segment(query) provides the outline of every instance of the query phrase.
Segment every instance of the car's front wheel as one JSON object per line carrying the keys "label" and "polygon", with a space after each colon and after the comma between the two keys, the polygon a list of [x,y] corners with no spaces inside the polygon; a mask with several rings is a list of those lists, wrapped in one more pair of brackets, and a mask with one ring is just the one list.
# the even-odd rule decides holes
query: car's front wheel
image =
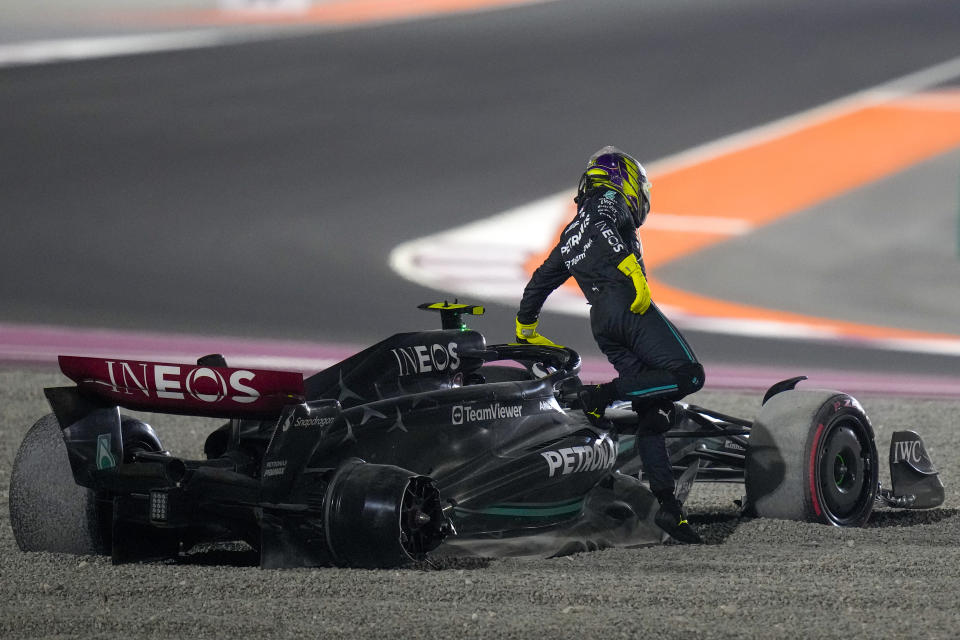
{"label": "car's front wheel", "polygon": [[775,395],[766,402],[751,430],[746,463],[746,491],[748,504],[758,516],[821,523],[837,526],[861,526],[870,518],[878,488],[878,457],[871,423],[859,403],[849,395],[835,391],[815,390],[790,390]]}

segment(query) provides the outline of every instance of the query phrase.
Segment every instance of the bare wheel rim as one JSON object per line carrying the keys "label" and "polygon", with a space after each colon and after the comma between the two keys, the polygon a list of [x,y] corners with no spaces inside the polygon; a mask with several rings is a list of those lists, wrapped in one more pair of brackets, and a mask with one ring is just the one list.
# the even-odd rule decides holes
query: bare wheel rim
{"label": "bare wheel rim", "polygon": [[816,474],[814,482],[826,519],[833,524],[843,526],[860,519],[864,509],[872,506],[873,494],[873,472],[876,463],[866,427],[855,416],[843,415],[831,423],[826,429],[819,442],[816,454]]}

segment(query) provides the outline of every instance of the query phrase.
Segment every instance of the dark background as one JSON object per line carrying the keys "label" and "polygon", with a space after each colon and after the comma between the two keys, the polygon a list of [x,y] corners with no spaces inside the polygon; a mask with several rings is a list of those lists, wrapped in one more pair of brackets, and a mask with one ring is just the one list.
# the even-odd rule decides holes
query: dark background
{"label": "dark background", "polygon": [[[431,291],[397,277],[386,264],[389,251],[402,241],[458,225],[573,187],[586,158],[598,147],[612,142],[649,161],[791,114],[960,55],[960,4],[938,0],[848,0],[844,2],[634,1],[565,1],[198,50],[0,69],[0,321],[368,343],[398,330],[420,329],[434,320],[417,311],[414,304],[457,294]],[[875,351],[851,346],[689,333],[690,340],[705,362],[831,363],[861,368],[924,371],[954,371],[956,358]],[[595,351],[585,319],[546,315],[544,333],[589,355]],[[493,343],[511,338],[514,309],[495,305],[475,324]],[[810,299],[810,313],[829,315],[830,299]]]}

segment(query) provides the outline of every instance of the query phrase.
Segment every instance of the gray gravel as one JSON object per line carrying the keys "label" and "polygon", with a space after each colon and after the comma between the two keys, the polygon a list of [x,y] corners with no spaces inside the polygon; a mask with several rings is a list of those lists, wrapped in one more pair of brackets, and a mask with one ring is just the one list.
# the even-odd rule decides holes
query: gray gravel
{"label": "gray gravel", "polygon": [[[849,530],[783,521],[738,519],[733,503],[741,487],[697,485],[689,502],[693,518],[710,544],[698,547],[665,546],[600,551],[558,559],[467,560],[446,562],[442,567],[384,571],[336,570],[261,571],[248,551],[227,548],[202,551],[179,563],[114,566],[104,557],[19,552],[13,539],[6,506],[0,510],[0,637],[286,637],[305,634],[311,637],[485,638],[617,638],[621,637],[746,638],[793,637],[956,638],[960,595],[960,459],[960,431],[956,427],[960,401],[930,401],[860,397],[874,423],[882,452],[894,428],[913,427],[922,434],[947,488],[945,507],[926,512],[877,511],[866,529]],[[0,489],[5,503],[12,462],[25,430],[48,410],[41,388],[66,383],[57,373],[0,370]],[[202,421],[165,416],[155,422],[167,447],[185,455],[198,454],[207,429]],[[693,401],[750,418],[758,405],[758,395],[702,392]]]}

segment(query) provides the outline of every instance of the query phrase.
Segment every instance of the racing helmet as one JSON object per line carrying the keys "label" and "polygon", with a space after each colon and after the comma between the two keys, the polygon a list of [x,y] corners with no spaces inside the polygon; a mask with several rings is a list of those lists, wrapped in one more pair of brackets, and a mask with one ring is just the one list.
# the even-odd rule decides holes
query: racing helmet
{"label": "racing helmet", "polygon": [[651,184],[642,165],[630,155],[613,146],[606,146],[593,154],[588,162],[587,169],[581,177],[578,189],[577,201],[579,202],[587,190],[596,187],[608,187],[623,195],[627,202],[635,227],[639,228],[644,222],[650,210],[650,194]]}

